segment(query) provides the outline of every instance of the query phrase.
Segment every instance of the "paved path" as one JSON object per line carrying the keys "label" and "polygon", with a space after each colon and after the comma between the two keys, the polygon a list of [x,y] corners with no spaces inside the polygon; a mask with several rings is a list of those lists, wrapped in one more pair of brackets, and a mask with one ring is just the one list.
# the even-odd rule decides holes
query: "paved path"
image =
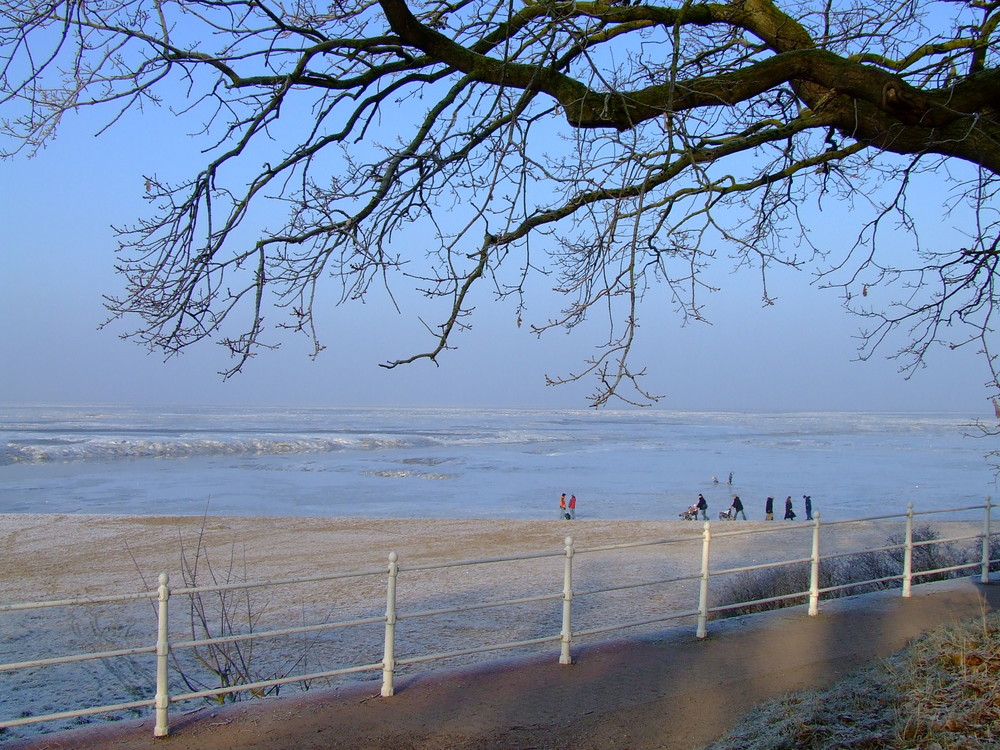
{"label": "paved path", "polygon": [[568,748],[575,750],[699,749],[719,736],[760,701],[792,691],[822,686],[900,650],[915,636],[936,626],[978,616],[1000,607],[1000,586],[979,586],[972,578],[915,587],[913,598],[902,599],[899,590],[823,603],[820,615],[810,618],[802,607],[709,624],[709,638],[697,641],[691,628],[669,630],[656,636],[582,647],[574,652],[574,665],[558,666],[555,656],[498,662],[494,667],[431,673],[400,682],[396,696],[384,699],[352,689],[335,690],[172,714],[172,736],[154,741],[150,720],[41,737],[32,741],[3,744],[4,750],[120,749],[199,750],[308,750],[312,749],[425,750]]}

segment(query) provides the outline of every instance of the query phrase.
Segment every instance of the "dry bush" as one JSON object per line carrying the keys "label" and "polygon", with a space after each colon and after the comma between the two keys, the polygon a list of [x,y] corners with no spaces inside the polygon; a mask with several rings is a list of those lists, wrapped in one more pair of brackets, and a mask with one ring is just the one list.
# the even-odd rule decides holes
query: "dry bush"
{"label": "dry bush", "polygon": [[[781,597],[786,597],[763,603],[742,605],[717,612],[718,617],[732,617],[803,604],[810,588],[810,566],[807,562],[734,574],[724,583],[716,597],[715,606],[725,606]],[[889,536],[885,545],[899,548],[853,554],[821,561],[819,572],[819,588],[841,587],[822,595],[826,599],[857,595],[901,586],[904,554],[902,536]],[[925,525],[913,529],[912,537],[914,544],[911,566],[914,583],[923,583],[966,575],[965,571],[951,571],[921,575],[921,571],[933,570],[972,563],[979,558],[979,547],[961,549],[951,544],[935,542],[940,537],[932,527]],[[994,538],[991,546],[998,545]]]}
{"label": "dry bush", "polygon": [[[258,631],[269,606],[257,588],[243,588],[238,585],[250,581],[244,549],[234,541],[220,564],[211,560],[206,536],[207,509],[193,545],[180,541],[180,567],[183,587],[170,601],[183,602],[186,630],[192,641],[200,642],[213,639],[235,639],[215,643],[207,643],[182,650],[171,649],[172,673],[189,692],[233,688],[271,680],[276,680],[307,671],[312,653],[321,640],[317,635],[303,635],[291,640],[291,648],[273,639],[234,640]],[[279,694],[282,684],[219,693],[204,700],[220,704]],[[204,587],[234,587],[186,594],[183,590]],[[133,555],[133,561],[146,589],[152,588]],[[303,691],[311,688],[311,682],[303,681],[291,685]],[[131,681],[127,676],[121,683],[127,687]]]}

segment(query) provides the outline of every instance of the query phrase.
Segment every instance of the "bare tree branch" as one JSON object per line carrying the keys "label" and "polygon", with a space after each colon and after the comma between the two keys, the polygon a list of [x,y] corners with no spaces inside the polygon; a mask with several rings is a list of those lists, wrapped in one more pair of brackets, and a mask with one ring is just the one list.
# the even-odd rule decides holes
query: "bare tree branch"
{"label": "bare tree branch", "polygon": [[[998,229],[996,182],[1000,169],[999,5],[965,1],[898,4],[880,0],[785,5],[769,0],[663,3],[504,0],[491,3],[390,0],[291,1],[143,0],[0,0],[0,154],[34,153],[53,137],[68,112],[103,107],[109,128],[133,110],[168,106],[194,133],[204,155],[195,173],[145,177],[150,213],[121,230],[118,264],[125,290],[106,298],[111,315],[133,322],[131,338],[171,355],[205,339],[222,343],[233,357],[226,375],[237,373],[258,351],[279,345],[282,328],[305,333],[322,352],[317,315],[331,285],[341,305],[384,291],[395,305],[401,288],[419,291],[439,317],[428,325],[429,345],[382,363],[389,368],[422,359],[437,361],[469,327],[480,295],[515,304],[519,320],[533,308],[535,277],[544,276],[559,302],[526,326],[537,335],[601,318],[607,332],[578,371],[546,376],[551,384],[594,378],[593,404],[656,400],[640,383],[646,368],[636,365],[649,296],[666,299],[684,320],[705,321],[706,270],[724,262],[759,274],[762,304],[774,303],[767,273],[777,265],[809,269],[868,322],[861,357],[890,344],[909,374],[938,346],[978,346],[986,357],[991,395],[1000,393],[992,344]],[[801,212],[809,203],[848,207],[864,219],[853,242],[815,240]],[[958,247],[934,247],[924,227],[953,213],[967,225],[967,241]],[[938,217],[917,215],[908,202],[930,174],[946,184]],[[873,306],[875,287],[896,293]]]}

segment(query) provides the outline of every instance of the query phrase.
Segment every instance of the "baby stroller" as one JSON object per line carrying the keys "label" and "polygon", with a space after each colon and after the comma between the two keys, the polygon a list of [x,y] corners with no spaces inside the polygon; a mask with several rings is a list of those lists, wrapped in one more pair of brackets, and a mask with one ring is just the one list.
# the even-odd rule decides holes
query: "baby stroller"
{"label": "baby stroller", "polygon": [[720,520],[735,520],[736,514],[734,510],[731,508],[724,512],[719,512],[718,516]]}
{"label": "baby stroller", "polygon": [[698,509],[697,505],[692,505],[685,511],[679,514],[684,520],[696,520],[698,515]]}

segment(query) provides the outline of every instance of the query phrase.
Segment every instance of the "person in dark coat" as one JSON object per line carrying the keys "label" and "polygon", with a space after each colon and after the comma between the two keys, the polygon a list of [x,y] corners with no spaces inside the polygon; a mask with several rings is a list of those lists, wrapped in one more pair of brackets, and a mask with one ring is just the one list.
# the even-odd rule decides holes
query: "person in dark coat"
{"label": "person in dark coat", "polygon": [[773,520],[773,507],[774,497],[768,496],[765,503],[765,520],[769,521]]}
{"label": "person in dark coat", "polygon": [[703,496],[703,494],[699,493],[697,507],[700,511],[702,516],[702,520],[708,521],[707,511],[708,505],[706,500]]}
{"label": "person in dark coat", "polygon": [[732,514],[732,519],[735,520],[742,514],[743,520],[747,520],[743,505],[739,496],[734,494],[733,497],[733,501],[731,506]]}
{"label": "person in dark coat", "polygon": [[793,520],[797,517],[793,510],[792,503],[793,502],[791,496],[787,496],[785,503],[785,509],[784,520]]}
{"label": "person in dark coat", "polygon": [[803,495],[804,503],[804,507],[807,520],[813,520],[812,511],[812,505],[811,496],[807,495]]}

